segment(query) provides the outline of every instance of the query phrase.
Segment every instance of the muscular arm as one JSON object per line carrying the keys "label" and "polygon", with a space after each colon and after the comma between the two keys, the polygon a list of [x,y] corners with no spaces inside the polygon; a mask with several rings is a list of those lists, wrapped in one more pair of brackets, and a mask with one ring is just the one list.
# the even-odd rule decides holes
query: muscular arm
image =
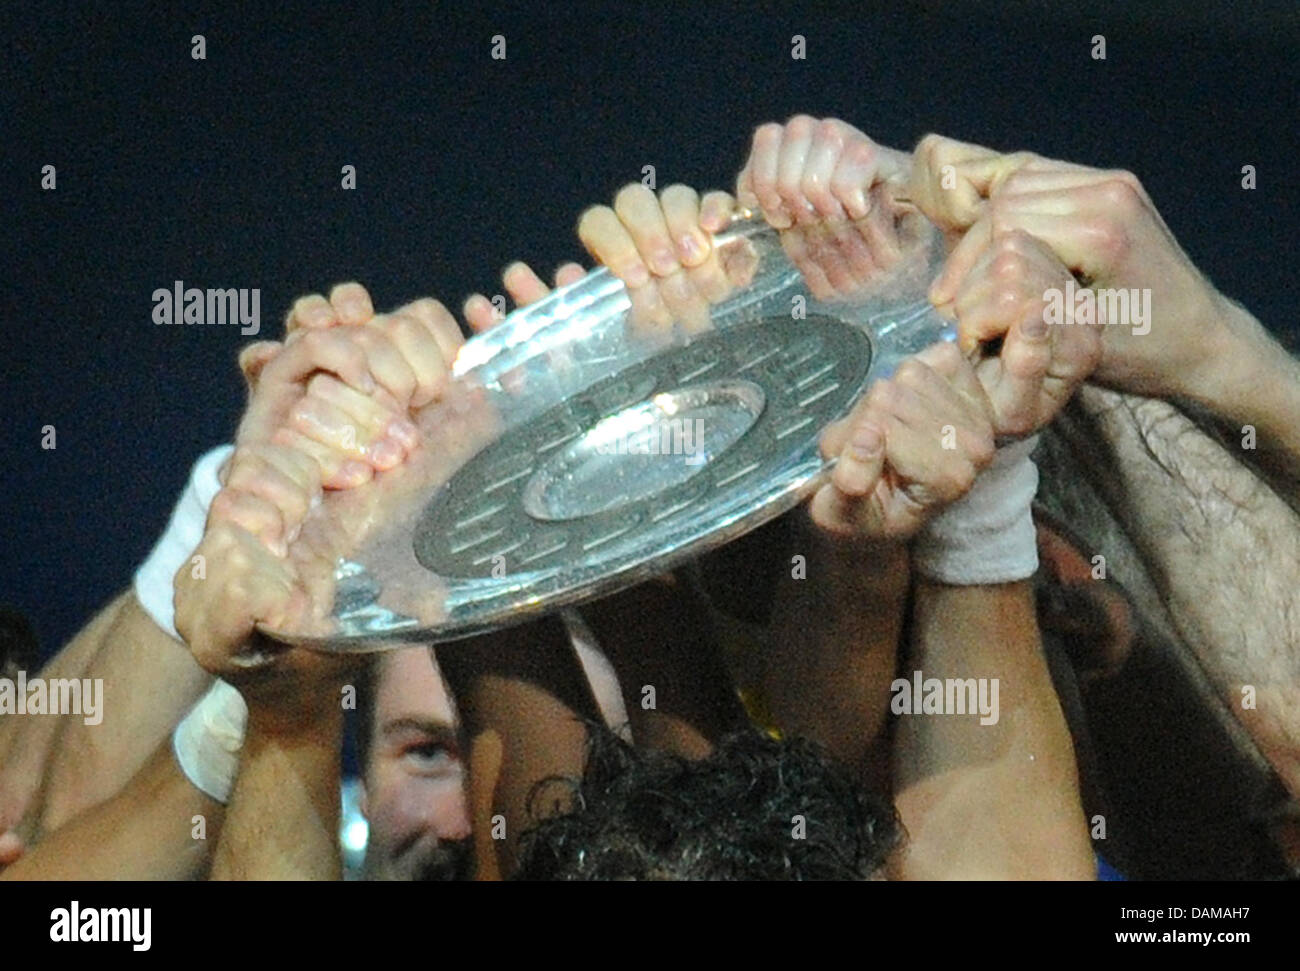
{"label": "muscular arm", "polygon": [[[1059,508],[1078,506],[1074,491],[1093,489],[1136,549],[1141,565],[1116,563],[1115,574],[1125,584],[1148,576],[1154,592],[1143,603],[1157,611],[1188,647],[1224,703],[1247,730],[1293,794],[1300,798],[1300,621],[1295,592],[1300,585],[1300,516],[1241,461],[1240,439],[1222,446],[1179,410],[1165,402],[1086,387],[1058,430],[1072,457],[1087,449],[1088,462],[1061,461],[1043,478]],[[1089,519],[1075,523],[1097,551],[1113,561],[1102,523]],[[1146,576],[1131,579],[1126,571],[1140,570]]]}
{"label": "muscular arm", "polygon": [[340,751],[343,727],[342,707],[337,704],[323,705],[319,718],[286,726],[252,706],[237,778],[213,860],[212,880],[339,880],[343,874],[338,845],[340,802]]}
{"label": "muscular arm", "polygon": [[122,790],[101,804],[87,809],[52,834],[1,874],[0,880],[166,880],[194,879],[203,875],[221,826],[223,806],[196,789],[177,767],[168,741],[164,741]]}
{"label": "muscular arm", "polygon": [[909,581],[907,549],[901,544],[832,537],[813,527],[804,508],[796,513],[795,533],[786,563],[799,553],[805,557],[806,578],[796,579],[791,568],[784,570],[778,585],[763,678],[764,696],[780,728],[818,741],[841,763],[859,772],[862,777],[882,786],[887,782],[888,752],[881,744],[890,683],[894,675]]}
{"label": "muscular arm", "polygon": [[1223,299],[1223,314],[1230,319],[1228,345],[1217,359],[1217,366],[1202,383],[1188,383],[1182,390],[1182,396],[1216,415],[1231,440],[1241,446],[1248,425],[1256,432],[1253,446],[1240,452],[1242,460],[1258,466],[1296,510],[1300,510],[1300,392],[1300,363],[1290,355],[1244,307]]}
{"label": "muscular arm", "polygon": [[[513,871],[518,838],[534,821],[534,812],[567,811],[567,787],[548,787],[539,802],[530,806],[538,783],[548,778],[580,778],[585,763],[587,732],[582,720],[598,721],[600,715],[566,631],[556,616],[530,624],[452,644],[437,652],[437,661],[455,698],[467,751],[473,752],[481,739],[493,737],[499,742],[493,778],[475,777],[477,759],[471,757],[470,795],[475,814],[476,863],[480,877],[493,871],[508,875]],[[505,839],[499,843],[482,839],[497,814],[505,819]],[[496,860],[484,860],[481,855],[489,845],[496,850]]]}
{"label": "muscular arm", "polygon": [[1030,582],[962,587],[917,581],[912,655],[899,674],[910,681],[913,671],[921,671],[924,678],[998,679],[997,723],[981,724],[981,715],[902,714],[895,743],[896,804],[910,838],[895,867],[895,877],[907,879],[1092,879],[1095,866],[1083,817],[1071,740],[1042,655]]}
{"label": "muscular arm", "polygon": [[[81,677],[103,680],[103,721],[97,725],[85,725],[81,719],[66,721],[49,764],[46,794],[40,820],[41,830],[53,831],[83,810],[113,795],[135,774],[210,683],[210,677],[201,670],[181,643],[159,628],[129,591],[114,601],[112,620],[104,626],[101,641]],[[98,618],[85,634],[100,623]]]}
{"label": "muscular arm", "polygon": [[[45,782],[50,757],[60,733],[69,720],[61,718],[11,718],[0,718],[0,833],[11,827],[20,827],[27,836],[35,829],[40,806],[41,790]],[[80,678],[100,649],[124,604],[133,595],[126,593],[116,598],[102,610],[39,673],[46,680]]]}

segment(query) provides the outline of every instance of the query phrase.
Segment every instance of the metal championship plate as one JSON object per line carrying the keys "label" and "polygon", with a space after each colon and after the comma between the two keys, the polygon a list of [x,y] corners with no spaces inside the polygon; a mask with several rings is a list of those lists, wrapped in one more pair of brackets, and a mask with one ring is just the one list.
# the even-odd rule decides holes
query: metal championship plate
{"label": "metal championship plate", "polygon": [[917,215],[899,223],[899,246],[879,254],[850,226],[777,232],[760,222],[742,220],[718,238],[709,263],[631,291],[604,268],[511,315],[461,347],[448,393],[417,416],[423,442],[405,464],[352,491],[333,493],[309,515],[291,553],[319,611],[292,628],[266,632],[277,639],[334,651],[364,652],[407,643],[449,641],[508,625],[625,587],[719,546],[793,507],[817,488],[827,467],[817,448],[824,426],[847,413],[875,377],[890,373],[902,358],[952,334],[924,296],[942,258],[939,235]]}

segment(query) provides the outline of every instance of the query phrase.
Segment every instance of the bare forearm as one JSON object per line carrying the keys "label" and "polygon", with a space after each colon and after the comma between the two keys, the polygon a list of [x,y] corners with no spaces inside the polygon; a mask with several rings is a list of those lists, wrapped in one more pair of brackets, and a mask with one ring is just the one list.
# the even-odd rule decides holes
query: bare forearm
{"label": "bare forearm", "polygon": [[44,831],[52,831],[89,806],[97,804],[117,792],[144,763],[212,680],[193,660],[184,645],[160,629],[129,592],[119,598],[117,610],[97,652],[81,676],[103,681],[103,718],[101,724],[87,725],[80,720],[68,722],[51,757],[48,789],[40,822]]}
{"label": "bare forearm", "polygon": [[1293,506],[1300,508],[1300,390],[1300,362],[1290,355],[1244,307],[1224,300],[1223,314],[1232,319],[1232,342],[1203,386],[1186,387],[1185,396],[1218,416],[1230,439],[1242,447],[1242,458],[1260,466],[1283,491]]}
{"label": "bare forearm", "polygon": [[978,697],[997,701],[981,713],[916,713],[923,699],[912,698],[913,714],[901,715],[895,742],[896,803],[910,839],[896,874],[907,879],[1090,879],[1095,871],[1081,805],[1072,743],[1042,655],[1029,582],[960,588],[920,580],[917,585],[912,656],[899,677],[913,683],[917,671],[923,680],[976,679]]}
{"label": "bare forearm", "polygon": [[340,754],[343,720],[341,708],[296,731],[268,730],[251,711],[241,761],[213,861],[212,880],[339,880],[342,874],[338,843],[340,803]]}
{"label": "bare forearm", "polygon": [[746,725],[745,716],[728,671],[703,597],[678,577],[669,575],[643,583],[634,588],[584,607],[583,612],[616,671],[637,746],[674,752],[688,758],[705,758],[723,736]]}
{"label": "bare forearm", "polygon": [[[45,783],[51,756],[60,732],[69,722],[64,718],[21,718],[0,716],[0,831],[38,813],[40,807],[32,805]],[[100,648],[117,617],[127,594],[116,598],[93,618],[39,673],[44,680],[81,678]],[[24,831],[35,827],[36,818],[28,818]]]}
{"label": "bare forearm", "polygon": [[1137,549],[1169,621],[1196,658],[1227,707],[1242,722],[1293,793],[1300,794],[1300,652],[1300,621],[1294,592],[1300,587],[1300,517],[1242,461],[1234,448],[1224,448],[1169,403],[1088,388],[1066,433],[1074,451],[1086,447],[1094,468],[1088,477]]}
{"label": "bare forearm", "polygon": [[200,878],[205,872],[221,826],[223,807],[194,787],[176,766],[168,744],[162,746],[120,793],[100,804],[86,809],[5,870],[0,879],[17,880],[172,880]]}
{"label": "bare forearm", "polygon": [[[875,545],[831,538],[815,528],[801,511],[787,562],[792,564],[779,581],[764,670],[764,694],[775,720],[784,730],[811,738],[825,746],[834,758],[877,783],[885,782],[886,759],[878,757],[880,736],[888,709],[889,686],[894,674],[909,581],[907,549],[900,544]],[[800,570],[793,558],[802,555],[805,559]]]}
{"label": "bare forearm", "polygon": [[478,832],[494,827],[494,816],[505,818],[504,840],[487,842],[496,852],[498,867],[477,859],[480,874],[496,869],[507,875],[513,871],[518,837],[536,821],[534,814],[569,809],[572,792],[567,786],[554,786],[539,795],[535,791],[538,783],[551,778],[580,778],[587,749],[587,730],[582,720],[599,721],[600,714],[559,618],[552,618],[446,646],[436,657],[454,696],[468,750],[481,735],[495,733],[501,745],[500,773],[484,799],[490,806],[492,818],[471,821]]}

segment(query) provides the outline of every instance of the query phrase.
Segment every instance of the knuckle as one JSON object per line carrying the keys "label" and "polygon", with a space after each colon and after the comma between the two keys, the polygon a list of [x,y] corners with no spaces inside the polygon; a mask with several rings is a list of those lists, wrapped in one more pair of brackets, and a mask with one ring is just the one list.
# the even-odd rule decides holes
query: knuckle
{"label": "knuckle", "polygon": [[816,124],[816,137],[822,142],[842,149],[846,141],[846,134],[843,124],[834,119],[828,118]]}
{"label": "knuckle", "polygon": [[422,323],[416,317],[403,313],[398,313],[390,317],[386,326],[387,333],[394,339],[405,342],[416,341],[429,335]]}
{"label": "knuckle", "polygon": [[981,468],[987,467],[992,461],[996,453],[996,446],[992,429],[987,423],[983,423],[982,427],[972,438],[969,451],[972,460],[976,467]]}
{"label": "knuckle", "polygon": [[963,495],[971,489],[976,479],[977,472],[975,466],[969,461],[964,460],[955,464],[950,474],[950,481],[956,495]]}
{"label": "knuckle", "polygon": [[1109,262],[1117,261],[1127,253],[1130,243],[1128,232],[1119,220],[1106,217],[1101,217],[1092,221],[1087,230],[1087,234],[1092,240],[1094,248]]}
{"label": "knuckle", "polygon": [[1112,209],[1122,215],[1129,215],[1141,207],[1141,200],[1135,178],[1126,179],[1118,176],[1103,183],[1100,194],[1107,208]]}
{"label": "knuckle", "polygon": [[933,352],[936,363],[947,368],[954,368],[964,360],[960,350],[955,341],[941,341],[934,346]]}
{"label": "knuckle", "polygon": [[1019,276],[1024,271],[1024,261],[1021,255],[1014,250],[1003,249],[994,257],[991,267],[992,275],[1003,281]]}
{"label": "knuckle", "polygon": [[1019,256],[1024,254],[1029,244],[1028,235],[1019,229],[1010,229],[999,234],[994,242],[996,250],[1001,254],[1009,254],[1015,256]]}
{"label": "knuckle", "polygon": [[1016,436],[1022,436],[1030,433],[1033,429],[1032,416],[1027,406],[1021,402],[1007,408],[1000,423],[1001,429],[1004,434]]}
{"label": "knuckle", "polygon": [[869,391],[866,399],[867,405],[867,411],[874,410],[886,411],[892,408],[897,396],[896,388],[892,380],[879,380]]}
{"label": "knuckle", "polygon": [[313,375],[309,380],[306,386],[307,395],[325,399],[337,388],[338,382],[333,376],[327,373],[321,372]]}
{"label": "knuckle", "polygon": [[914,151],[914,156],[926,169],[932,169],[940,164],[948,139],[936,133],[927,133],[920,139]]}
{"label": "knuckle", "polygon": [[1024,300],[1021,290],[1016,281],[1003,279],[993,290],[990,298],[993,306],[1001,312],[1011,312],[1016,310]]}

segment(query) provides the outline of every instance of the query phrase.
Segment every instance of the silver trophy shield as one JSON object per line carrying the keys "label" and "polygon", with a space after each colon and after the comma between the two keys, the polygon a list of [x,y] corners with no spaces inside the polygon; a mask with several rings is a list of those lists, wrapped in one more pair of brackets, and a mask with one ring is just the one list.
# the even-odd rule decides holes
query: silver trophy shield
{"label": "silver trophy shield", "polygon": [[875,255],[850,225],[778,231],[743,217],[717,238],[709,263],[630,291],[603,267],[506,318],[459,349],[448,392],[416,417],[423,441],[403,465],[356,489],[333,494],[309,514],[290,552],[317,610],[290,628],[264,631],[279,640],[336,652],[368,652],[413,643],[446,642],[503,627],[634,584],[734,539],[793,507],[818,487],[829,466],[817,450],[821,430],[848,412],[874,378],[891,373],[902,358],[954,333],[925,297],[942,259],[942,238],[920,215],[908,214],[899,223],[901,250]]}

